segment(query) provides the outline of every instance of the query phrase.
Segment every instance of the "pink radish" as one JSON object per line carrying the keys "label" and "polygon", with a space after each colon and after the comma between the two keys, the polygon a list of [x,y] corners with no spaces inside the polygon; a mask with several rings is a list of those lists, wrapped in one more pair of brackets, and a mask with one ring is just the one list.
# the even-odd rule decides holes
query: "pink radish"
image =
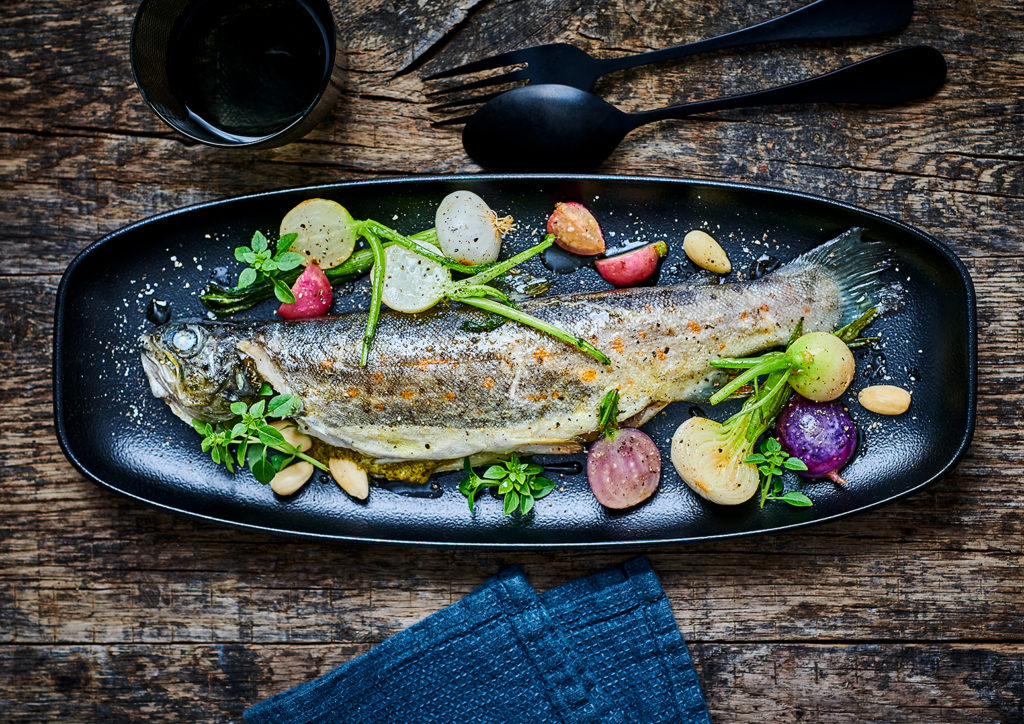
{"label": "pink radish", "polygon": [[292,285],[291,290],[296,302],[282,304],[277,311],[278,315],[286,319],[303,319],[323,315],[330,309],[332,298],[332,290],[329,280],[318,265],[310,263]]}
{"label": "pink radish", "polygon": [[659,451],[651,438],[639,430],[631,428],[617,429],[618,391],[612,389],[605,397],[601,404],[599,425],[602,435],[590,448],[587,459],[587,471],[588,481],[595,497],[603,506],[614,509],[624,509],[640,504],[654,493],[660,481],[661,461]]}
{"label": "pink radish", "polygon": [[605,252],[605,241],[598,222],[586,207],[576,202],[558,202],[547,223],[547,233],[554,235],[559,246],[570,252],[581,255],[596,255]]}
{"label": "pink radish", "polygon": [[611,284],[621,287],[637,285],[651,278],[657,270],[660,259],[667,255],[667,245],[663,242],[656,242],[628,252],[596,261],[595,266],[600,275]]}

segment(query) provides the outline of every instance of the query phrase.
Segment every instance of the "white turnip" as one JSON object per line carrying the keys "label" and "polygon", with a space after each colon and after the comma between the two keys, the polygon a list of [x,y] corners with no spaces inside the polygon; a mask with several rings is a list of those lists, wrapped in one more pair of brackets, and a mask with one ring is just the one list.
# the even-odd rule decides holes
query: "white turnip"
{"label": "white turnip", "polygon": [[511,227],[511,218],[499,219],[482,198],[474,193],[462,190],[453,192],[445,197],[439,205],[435,215],[435,223],[439,245],[446,256],[458,262],[469,265],[477,265],[496,261],[500,254],[503,233]]}

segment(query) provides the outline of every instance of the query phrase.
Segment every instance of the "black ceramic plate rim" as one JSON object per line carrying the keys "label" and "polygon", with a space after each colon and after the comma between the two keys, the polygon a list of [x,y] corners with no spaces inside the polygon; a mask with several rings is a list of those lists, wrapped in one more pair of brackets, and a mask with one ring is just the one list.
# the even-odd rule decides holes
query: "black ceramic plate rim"
{"label": "black ceramic plate rim", "polygon": [[[75,257],[64,272],[57,290],[53,344],[53,378],[55,430],[62,453],[78,471],[98,485],[157,509],[237,529],[313,540],[440,548],[503,549],[579,548],[594,549],[652,547],[781,533],[832,522],[889,504],[929,487],[955,467],[970,446],[976,424],[977,352],[976,300],[972,279],[963,262],[946,245],[930,234],[896,219],[847,203],[808,193],[752,184],[669,177],[585,174],[451,174],[395,177],[278,189],[241,196],[226,197],[161,213],[120,228],[88,246]],[[571,542],[462,542],[413,540],[338,535],[294,530],[237,522],[152,501],[127,491],[91,472],[69,446],[62,403],[63,384],[57,371],[63,367],[64,312],[67,302],[65,290],[76,269],[89,255],[109,241],[131,230],[180,215],[230,202],[239,202],[295,192],[320,192],[354,186],[396,185],[427,182],[457,182],[461,180],[477,182],[535,181],[588,181],[609,183],[632,182],[707,186],[732,190],[761,192],[786,198],[798,198],[853,212],[891,224],[925,241],[957,269],[964,285],[967,307],[967,344],[968,358],[967,423],[956,451],[936,474],[905,491],[828,517],[758,530],[673,538]]]}

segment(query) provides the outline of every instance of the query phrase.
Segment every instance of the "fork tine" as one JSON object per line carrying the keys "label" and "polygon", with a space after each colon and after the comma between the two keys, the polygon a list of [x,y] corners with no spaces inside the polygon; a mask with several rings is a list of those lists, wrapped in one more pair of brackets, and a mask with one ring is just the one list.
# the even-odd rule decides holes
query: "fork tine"
{"label": "fork tine", "polygon": [[471,118],[473,114],[437,121],[431,123],[431,127],[438,128],[466,123]]}
{"label": "fork tine", "polygon": [[454,94],[470,90],[528,78],[527,70],[521,69],[506,73],[474,81],[460,85],[441,89],[427,93],[427,97],[435,97]]}
{"label": "fork tine", "polygon": [[477,104],[481,105],[501,94],[504,91],[497,91],[497,92],[451,101],[437,105],[428,107],[427,110],[431,112],[443,112],[449,109]]}
{"label": "fork tine", "polygon": [[428,81],[497,68],[503,66],[527,61],[531,48],[525,48],[503,53],[444,70],[423,78]]}

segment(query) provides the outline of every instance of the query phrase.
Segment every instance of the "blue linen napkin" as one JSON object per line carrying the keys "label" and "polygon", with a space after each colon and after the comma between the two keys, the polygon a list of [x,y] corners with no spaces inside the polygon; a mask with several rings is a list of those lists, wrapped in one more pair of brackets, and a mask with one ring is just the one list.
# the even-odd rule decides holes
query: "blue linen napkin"
{"label": "blue linen napkin", "polygon": [[708,714],[693,666],[661,586],[646,560],[641,558],[564,585],[538,597],[517,566],[504,570],[459,601],[389,639],[367,653],[317,679],[267,699],[244,712],[247,724],[290,724],[321,722],[528,722],[534,724],[553,722],[709,722]]}

